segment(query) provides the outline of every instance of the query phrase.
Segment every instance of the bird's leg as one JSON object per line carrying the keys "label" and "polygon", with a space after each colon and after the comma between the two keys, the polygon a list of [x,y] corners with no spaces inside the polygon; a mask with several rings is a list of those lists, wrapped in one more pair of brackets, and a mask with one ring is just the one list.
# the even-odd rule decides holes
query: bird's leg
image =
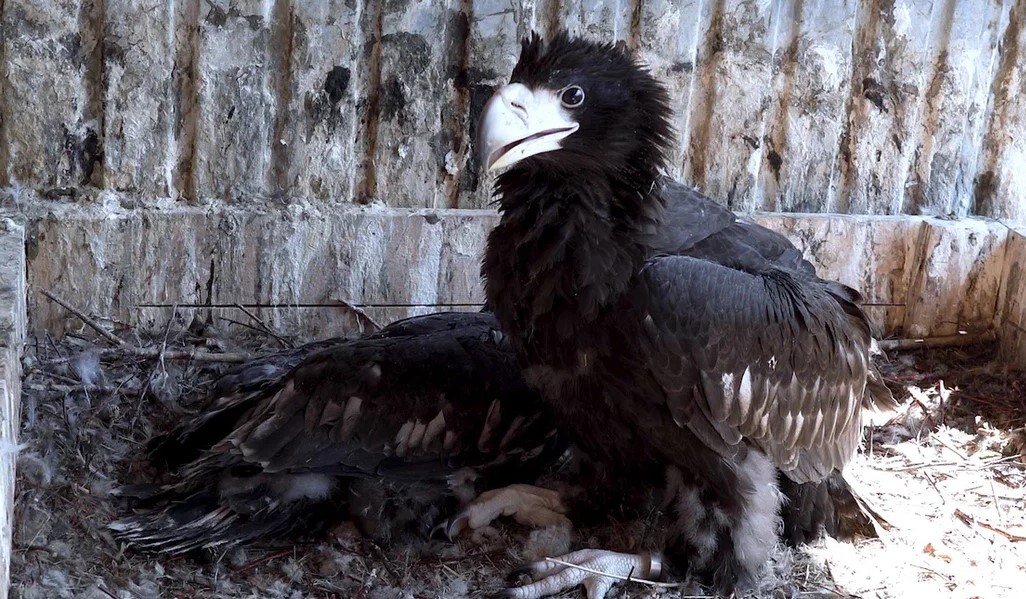
{"label": "bird's leg", "polygon": [[588,599],[603,599],[613,584],[623,580],[654,580],[659,578],[662,570],[660,556],[651,553],[631,554],[594,549],[586,549],[573,552],[558,558],[532,563],[517,571],[513,575],[524,574],[530,576],[531,582],[503,590],[502,595],[511,599],[536,599],[570,589],[579,585],[584,586]]}
{"label": "bird's leg", "polygon": [[514,484],[506,487],[485,491],[449,520],[444,530],[451,540],[466,529],[476,530],[488,525],[501,516],[512,516],[518,523],[537,528],[552,526],[570,526],[570,520],[566,517],[567,508],[559,491],[523,484]]}

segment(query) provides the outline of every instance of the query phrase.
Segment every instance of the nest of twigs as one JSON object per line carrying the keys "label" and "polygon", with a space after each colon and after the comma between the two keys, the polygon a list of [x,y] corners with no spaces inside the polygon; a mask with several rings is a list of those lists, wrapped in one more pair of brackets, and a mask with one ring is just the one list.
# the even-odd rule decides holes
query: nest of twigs
{"label": "nest of twigs", "polygon": [[[138,554],[114,541],[103,526],[126,510],[109,492],[120,483],[152,476],[141,453],[149,436],[167,430],[197,409],[210,382],[240,359],[280,349],[294,341],[241,313],[238,319],[184,322],[172,317],[164,330],[149,335],[125,329],[113,332],[94,320],[81,334],[33,338],[26,351],[11,587],[14,598],[299,597],[379,598],[480,597],[500,586],[507,572],[524,561],[562,553],[574,539],[587,545],[598,531],[527,530],[511,523],[453,544],[439,540],[383,549],[361,538],[351,526],[342,525],[319,544],[235,549],[201,558],[164,558]],[[867,450],[851,467],[852,476],[883,519],[880,538],[848,544],[827,540],[810,549],[777,551],[759,596],[933,596],[982,597],[1017,596],[1026,585],[1021,569],[1026,562],[1026,479],[1024,464],[1026,377],[992,363],[992,346],[910,352],[892,355],[883,367],[896,392],[907,400],[902,411],[867,431]],[[650,587],[632,583],[613,590],[617,597],[697,595],[703,589]],[[638,528],[611,519],[608,525],[627,535]]]}

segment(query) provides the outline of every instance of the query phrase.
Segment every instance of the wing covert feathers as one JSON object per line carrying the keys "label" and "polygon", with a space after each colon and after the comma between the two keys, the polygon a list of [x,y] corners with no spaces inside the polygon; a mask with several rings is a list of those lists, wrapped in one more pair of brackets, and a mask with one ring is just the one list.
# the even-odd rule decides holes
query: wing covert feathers
{"label": "wing covert feathers", "polygon": [[861,410],[878,402],[887,406],[889,394],[881,394],[879,376],[869,360],[870,335],[868,323],[856,303],[857,293],[839,284],[823,281],[800,270],[774,269],[755,274],[690,256],[665,256],[651,261],[643,272],[648,314],[645,330],[653,347],[653,369],[667,393],[667,402],[674,419],[724,455],[733,455],[743,437],[757,446],[796,482],[818,481],[845,464],[857,448],[861,434]]}
{"label": "wing covert feathers", "polygon": [[[516,359],[491,314],[445,313],[403,320],[362,339],[331,341],[258,360],[226,375],[216,386],[207,409],[154,445],[154,457],[165,456],[164,465],[174,469],[164,485],[153,485],[137,498],[137,515],[110,524],[118,536],[146,549],[176,552],[312,531],[324,520],[343,518],[351,481],[360,479],[407,489],[412,497],[421,487],[441,496],[426,502],[433,506],[452,494],[453,476],[467,470],[485,484],[528,481],[561,452],[562,446],[540,398],[524,382]],[[409,512],[426,514],[413,497]]]}

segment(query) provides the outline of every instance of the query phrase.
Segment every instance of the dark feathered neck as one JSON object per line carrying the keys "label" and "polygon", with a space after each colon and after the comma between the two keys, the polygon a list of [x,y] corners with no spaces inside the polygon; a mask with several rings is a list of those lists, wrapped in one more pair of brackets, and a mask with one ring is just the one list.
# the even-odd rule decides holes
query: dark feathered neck
{"label": "dark feathered neck", "polygon": [[553,347],[581,332],[609,308],[620,303],[651,250],[647,244],[662,221],[663,203],[652,181],[642,185],[595,173],[556,173],[551,169],[533,169],[529,165],[503,173],[496,181],[496,193],[503,219],[490,235],[483,265],[487,298],[505,329],[521,337],[520,341],[536,347]]}
{"label": "dark feathered neck", "polygon": [[593,230],[608,229],[615,232],[617,239],[626,244],[643,244],[653,231],[661,224],[665,207],[656,185],[658,173],[637,170],[619,171],[612,174],[603,169],[587,170],[576,167],[564,170],[558,164],[529,162],[501,174],[496,178],[494,195],[504,219],[525,219],[529,222],[536,220],[546,213],[581,219]]}

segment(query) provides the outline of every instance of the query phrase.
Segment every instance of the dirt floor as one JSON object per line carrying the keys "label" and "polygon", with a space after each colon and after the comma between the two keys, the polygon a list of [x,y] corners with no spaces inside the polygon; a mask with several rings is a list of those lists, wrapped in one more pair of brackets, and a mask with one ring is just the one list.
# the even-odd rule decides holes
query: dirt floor
{"label": "dirt floor", "polygon": [[[11,592],[14,598],[111,598],[204,597],[291,598],[324,597],[375,599],[483,596],[500,587],[504,574],[525,561],[563,552],[571,545],[571,531],[554,529],[531,532],[511,523],[454,544],[434,540],[414,547],[383,549],[363,540],[350,525],[340,527],[320,545],[234,549],[200,563],[192,559],[155,559],[128,551],[113,540],[103,526],[125,510],[109,493],[120,482],[137,477],[144,440],[192,412],[203,398],[205,384],[232,365],[228,362],[179,360],[187,351],[258,353],[280,348],[274,338],[223,321],[214,326],[170,324],[165,333],[147,339],[120,331],[128,344],[143,351],[124,351],[90,335],[35,339],[27,349]],[[1019,597],[1026,585],[1026,374],[1007,371],[992,362],[993,346],[893,354],[882,364],[888,378],[907,401],[905,409],[869,430],[865,452],[849,467],[849,476],[885,521],[879,538],[848,544],[829,540],[797,552],[779,548],[758,597]],[[651,588],[634,583],[617,587],[609,597],[662,597],[701,596],[701,589]],[[591,531],[575,532],[578,543],[587,544]]]}

